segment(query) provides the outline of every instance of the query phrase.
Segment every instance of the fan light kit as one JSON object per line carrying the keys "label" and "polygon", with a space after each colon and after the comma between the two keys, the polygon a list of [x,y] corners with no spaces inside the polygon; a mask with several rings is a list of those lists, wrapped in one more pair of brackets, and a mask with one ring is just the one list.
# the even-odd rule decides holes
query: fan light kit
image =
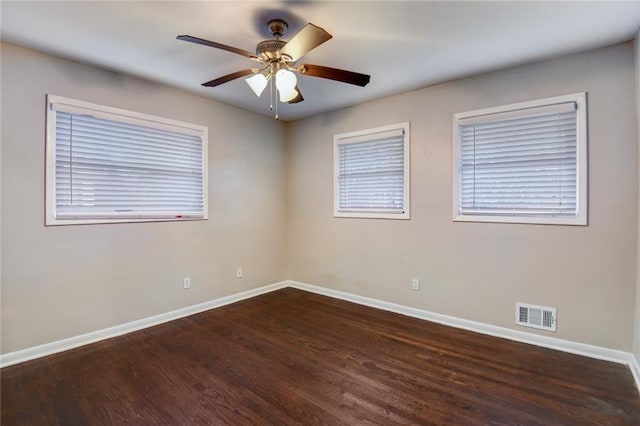
{"label": "fan light kit", "polygon": [[[280,102],[294,104],[304,100],[298,84],[296,73],[338,81],[363,87],[369,83],[371,76],[350,71],[316,65],[306,64],[295,65],[299,59],[313,49],[332,38],[330,34],[323,29],[310,23],[306,25],[287,42],[279,38],[287,32],[288,25],[284,20],[276,19],[268,22],[268,28],[274,39],[262,41],[257,45],[255,54],[248,51],[219,43],[187,35],[178,35],[177,39],[216,48],[238,54],[260,63],[262,67],[241,70],[215,79],[202,84],[203,86],[214,87],[238,78],[250,76],[244,80],[259,98],[266,88],[270,85],[271,103],[272,110],[275,93],[274,83]],[[278,119],[276,100],[275,105],[275,118]]]}

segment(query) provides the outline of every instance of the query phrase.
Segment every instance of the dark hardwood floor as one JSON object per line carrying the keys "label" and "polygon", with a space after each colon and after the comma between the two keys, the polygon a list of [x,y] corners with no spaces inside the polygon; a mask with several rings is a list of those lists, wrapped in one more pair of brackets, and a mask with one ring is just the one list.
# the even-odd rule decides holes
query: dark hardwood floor
{"label": "dark hardwood floor", "polygon": [[451,328],[289,288],[116,338],[1,370],[1,425],[155,424],[160,425],[218,424],[385,424],[508,424],[581,425],[640,424],[640,398],[628,367]]}

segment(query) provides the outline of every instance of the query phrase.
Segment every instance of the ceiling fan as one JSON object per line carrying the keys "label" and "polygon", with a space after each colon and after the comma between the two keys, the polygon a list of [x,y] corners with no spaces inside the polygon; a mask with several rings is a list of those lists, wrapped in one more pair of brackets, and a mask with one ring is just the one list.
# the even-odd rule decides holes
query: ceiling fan
{"label": "ceiling fan", "polygon": [[300,102],[304,100],[300,89],[297,84],[296,72],[304,75],[329,79],[363,87],[369,83],[371,76],[350,71],[310,64],[295,64],[299,59],[313,49],[332,38],[331,34],[319,27],[309,23],[294,35],[288,42],[280,39],[287,31],[288,23],[281,19],[273,19],[268,22],[268,28],[274,39],[259,42],[254,53],[238,48],[211,41],[188,35],[178,35],[177,39],[228,51],[248,58],[259,63],[260,67],[246,69],[225,75],[202,84],[203,86],[214,87],[242,77],[252,76],[244,79],[257,96],[261,96],[270,81],[273,96],[273,87],[274,79],[280,101],[292,104]]}

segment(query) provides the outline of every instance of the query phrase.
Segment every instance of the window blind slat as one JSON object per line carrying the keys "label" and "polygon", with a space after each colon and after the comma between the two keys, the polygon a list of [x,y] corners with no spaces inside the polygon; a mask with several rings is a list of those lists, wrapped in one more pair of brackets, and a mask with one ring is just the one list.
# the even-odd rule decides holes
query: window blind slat
{"label": "window blind slat", "polygon": [[459,120],[459,214],[482,215],[572,216],[577,214],[577,119],[575,104],[568,105],[534,108],[527,110],[518,110],[515,114],[503,113]]}
{"label": "window blind slat", "polygon": [[571,101],[569,102],[559,102],[551,104],[524,108],[518,107],[504,111],[470,116],[460,119],[461,124],[468,125],[476,123],[483,123],[490,126],[494,121],[499,123],[510,120],[516,120],[522,117],[526,119],[535,119],[535,117],[543,117],[547,115],[561,114],[575,111],[577,107],[576,102]]}
{"label": "window blind slat", "polygon": [[171,131],[138,124],[121,122],[63,110],[55,110],[55,217],[61,219],[104,218],[108,219],[127,218],[151,218],[181,216],[204,217],[204,179],[203,140],[201,136]]}
{"label": "window blind slat", "polygon": [[[162,149],[198,148],[198,136],[190,135],[183,135],[172,132],[165,132],[161,134],[157,132],[153,132],[147,127],[141,126],[137,132],[127,132],[121,131],[112,126],[105,128],[105,120],[94,118],[96,121],[92,127],[88,127],[84,121],[82,116],[73,116],[73,125],[74,139],[79,140],[118,142],[125,145],[133,141],[139,146],[151,148]],[[60,126],[56,128],[60,136],[69,136],[72,126],[70,116],[61,118]],[[62,112],[58,114],[66,114]]]}
{"label": "window blind slat", "polygon": [[406,202],[405,137],[403,129],[400,128],[345,137],[336,137],[336,209],[341,212],[390,213],[404,213]]}

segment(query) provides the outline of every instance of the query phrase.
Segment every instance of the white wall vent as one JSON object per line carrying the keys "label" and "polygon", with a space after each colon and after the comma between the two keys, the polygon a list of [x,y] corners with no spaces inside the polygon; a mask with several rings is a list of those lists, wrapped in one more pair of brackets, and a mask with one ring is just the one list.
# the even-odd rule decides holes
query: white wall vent
{"label": "white wall vent", "polygon": [[551,331],[556,331],[556,308],[540,306],[522,303],[516,303],[516,309],[515,316],[517,325],[518,325]]}

